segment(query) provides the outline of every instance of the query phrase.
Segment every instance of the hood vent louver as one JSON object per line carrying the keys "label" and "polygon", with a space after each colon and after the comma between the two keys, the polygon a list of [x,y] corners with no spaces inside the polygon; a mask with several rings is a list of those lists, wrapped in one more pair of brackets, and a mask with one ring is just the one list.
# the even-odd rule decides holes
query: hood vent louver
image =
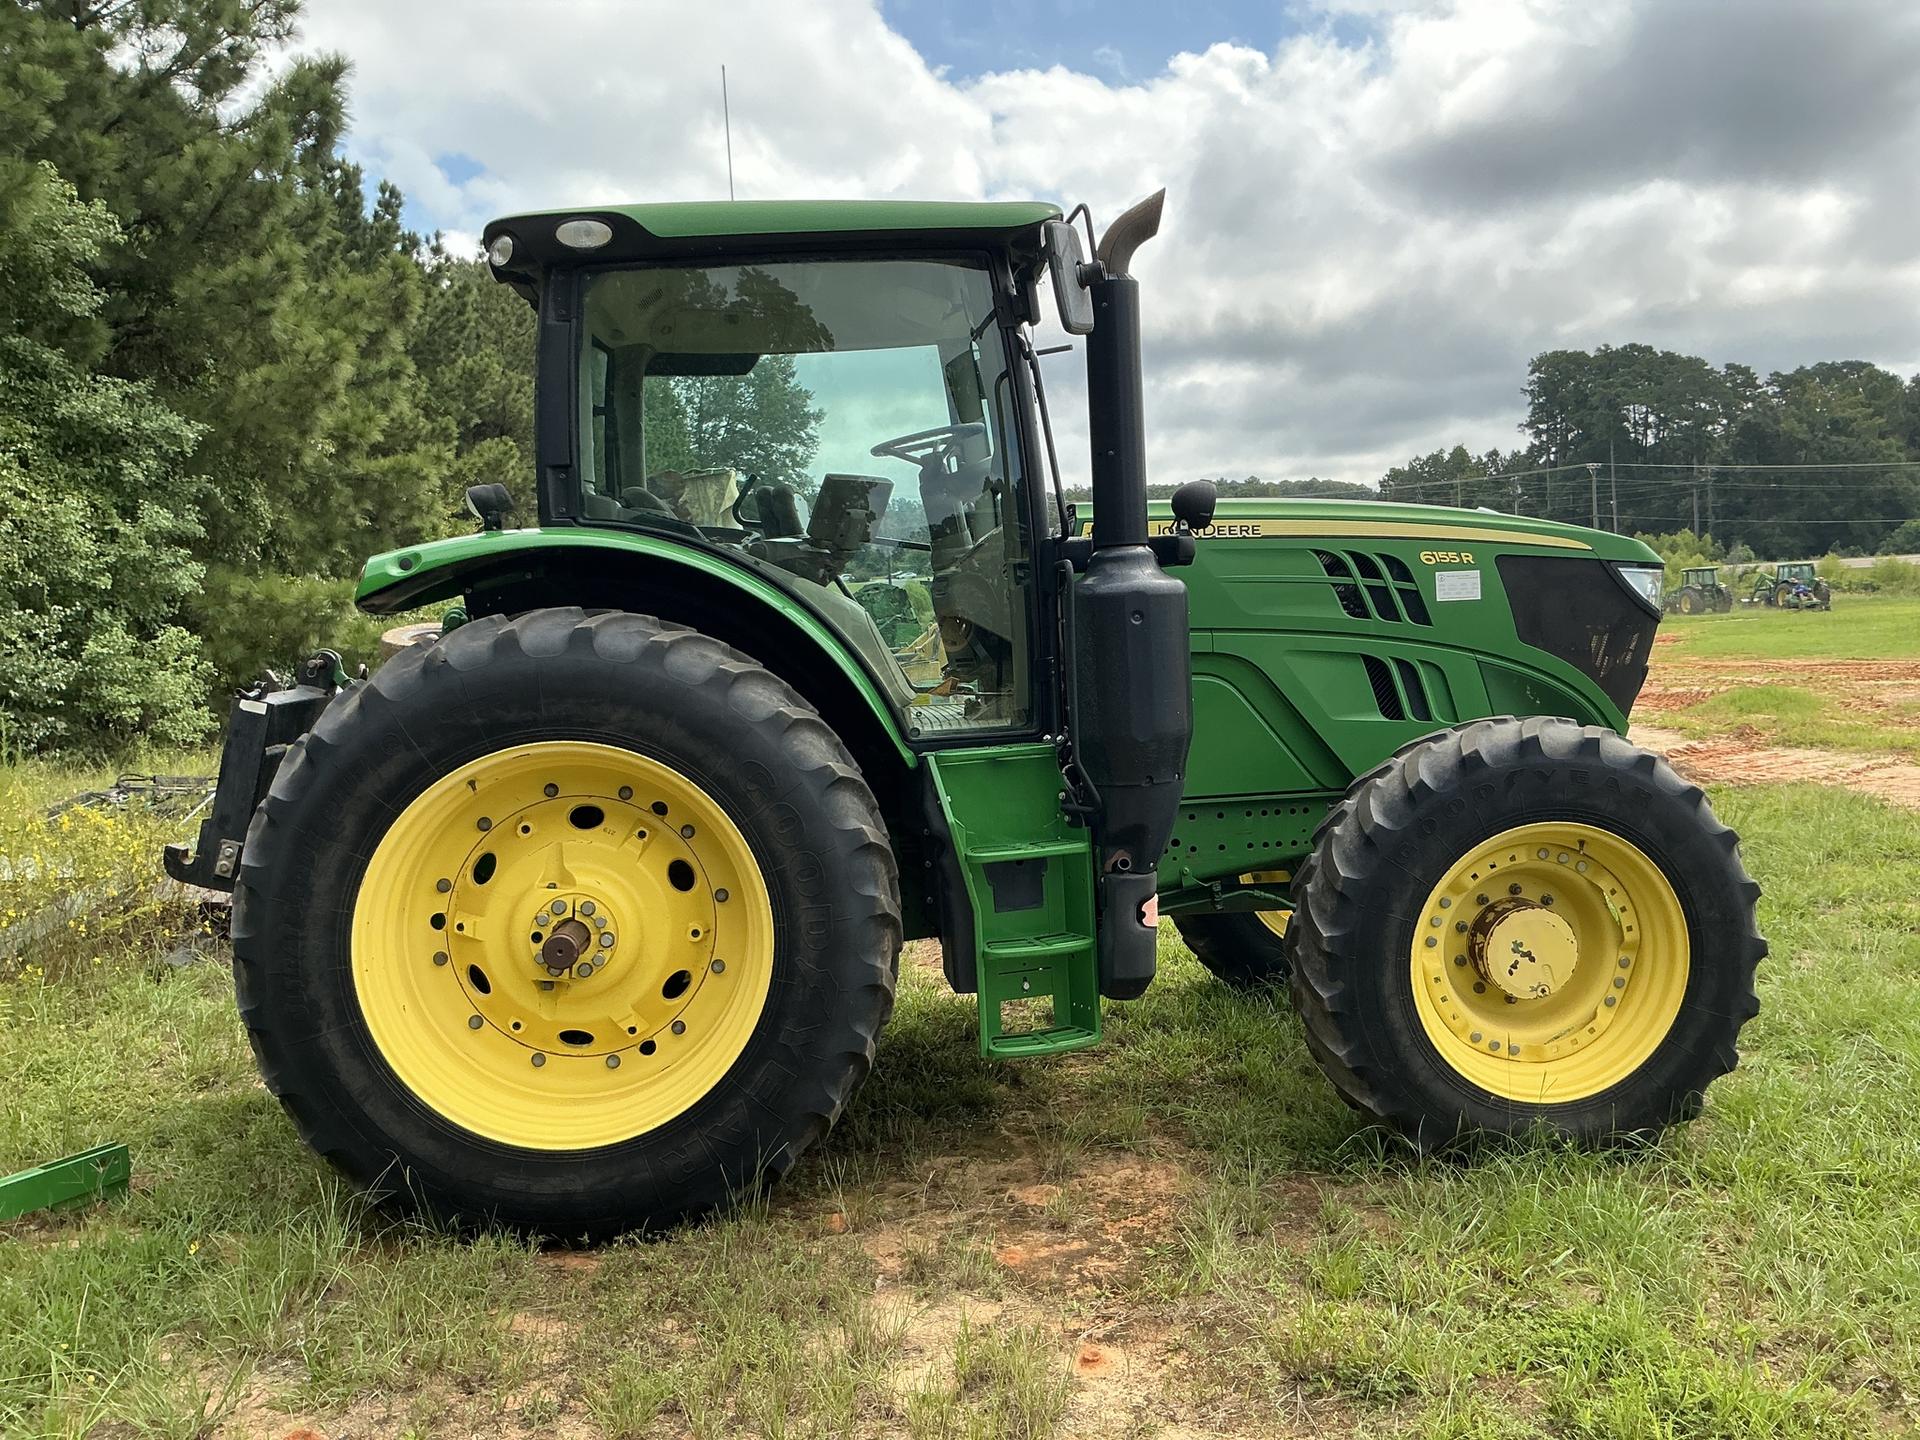
{"label": "hood vent louver", "polygon": [[1430,614],[1413,573],[1398,557],[1388,554],[1376,555],[1361,551],[1341,552],[1317,549],[1312,552],[1331,583],[1342,612],[1352,619],[1375,619],[1395,625],[1408,624],[1432,626]]}

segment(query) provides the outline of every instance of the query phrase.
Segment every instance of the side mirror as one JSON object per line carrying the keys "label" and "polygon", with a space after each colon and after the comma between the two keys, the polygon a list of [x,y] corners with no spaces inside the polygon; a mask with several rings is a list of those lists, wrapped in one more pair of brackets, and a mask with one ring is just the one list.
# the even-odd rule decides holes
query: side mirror
{"label": "side mirror", "polygon": [[506,486],[498,483],[469,486],[465,493],[466,508],[473,516],[481,521],[484,529],[489,531],[501,529],[504,518],[513,508],[511,496]]}
{"label": "side mirror", "polygon": [[1092,296],[1080,277],[1086,259],[1079,233],[1069,222],[1057,220],[1046,223],[1044,230],[1044,251],[1051,278],[1057,313],[1063,328],[1071,335],[1087,335],[1095,328]]}
{"label": "side mirror", "polygon": [[1177,524],[1190,533],[1202,530],[1210,526],[1217,504],[1217,489],[1213,482],[1206,480],[1193,480],[1177,488],[1169,499]]}

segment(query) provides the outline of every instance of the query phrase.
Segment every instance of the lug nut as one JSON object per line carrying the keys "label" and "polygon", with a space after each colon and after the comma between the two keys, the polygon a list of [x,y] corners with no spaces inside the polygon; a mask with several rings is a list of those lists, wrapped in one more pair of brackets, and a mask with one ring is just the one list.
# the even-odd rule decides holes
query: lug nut
{"label": "lug nut", "polygon": [[594,901],[590,900],[585,900],[580,903],[579,908],[579,913],[583,916],[590,917],[594,915],[597,907]]}
{"label": "lug nut", "polygon": [[473,1030],[477,1030],[483,1027],[484,1021],[480,1015],[475,1014],[468,1017],[468,1027]]}
{"label": "lug nut", "polygon": [[599,945],[603,948],[611,948],[615,942],[615,935],[610,932],[602,931],[599,936]]}
{"label": "lug nut", "polygon": [[594,965],[590,962],[582,962],[574,968],[573,974],[576,978],[584,980],[591,977],[594,972]]}
{"label": "lug nut", "polygon": [[534,1068],[540,1068],[544,1066],[546,1062],[546,1057],[543,1053],[535,1052],[531,1058],[531,1063]]}

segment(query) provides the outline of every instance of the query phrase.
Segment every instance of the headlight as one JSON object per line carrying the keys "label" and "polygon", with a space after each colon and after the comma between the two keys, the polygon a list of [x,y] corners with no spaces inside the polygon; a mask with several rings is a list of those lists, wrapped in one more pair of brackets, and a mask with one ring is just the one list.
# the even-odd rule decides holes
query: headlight
{"label": "headlight", "polygon": [[496,268],[505,267],[510,261],[515,247],[511,234],[502,234],[495,238],[487,250],[487,257],[491,265]]}
{"label": "headlight", "polygon": [[1665,569],[1657,566],[1617,564],[1613,567],[1615,572],[1656,614],[1661,611]]}

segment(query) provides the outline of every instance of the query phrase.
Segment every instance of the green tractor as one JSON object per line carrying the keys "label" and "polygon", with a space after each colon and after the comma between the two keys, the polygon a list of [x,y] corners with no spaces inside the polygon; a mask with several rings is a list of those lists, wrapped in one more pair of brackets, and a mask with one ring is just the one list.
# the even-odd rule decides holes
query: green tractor
{"label": "green tractor", "polygon": [[1751,603],[1791,610],[1832,610],[1832,589],[1825,580],[1818,577],[1814,564],[1807,562],[1778,563],[1774,575],[1759,574],[1756,578],[1751,598]]}
{"label": "green tractor", "polygon": [[[794,202],[642,205],[510,217],[484,232],[492,271],[537,310],[537,526],[513,529],[504,486],[470,491],[477,531],[372,557],[357,592],[373,615],[447,606],[443,633],[352,679],[330,651],[235,700],[211,816],[167,861],[178,879],[231,890],[238,1003],[266,1080],[310,1145],[374,1194],[453,1220],[575,1238],[673,1224],[781,1175],[826,1135],[874,1064],[904,939],[937,939],[951,988],[976,996],[983,1054],[1040,1058],[1097,1042],[1103,1007],[1148,989],[1163,917],[1231,985],[1289,987],[1312,1051],[1346,1101],[1425,1151],[1482,1135],[1647,1136],[1693,1113],[1755,1011],[1756,889],[1701,790],[1623,738],[1661,613],[1659,557],[1631,538],[1539,520],[1410,504],[1262,501],[1220,505],[1204,481],[1147,504],[1135,250],[1158,229],[1159,196],[1120,215],[1091,248],[1051,204]],[[1066,505],[1034,341],[1043,288],[1085,350],[1091,506]],[[684,424],[696,400],[740,415],[783,388],[820,421],[743,455],[735,431]],[[876,625],[878,583],[924,584],[932,619],[911,645]]]}
{"label": "green tractor", "polygon": [[1718,566],[1685,568],[1682,572],[1682,587],[1667,601],[1667,608],[1686,615],[1710,612],[1724,613],[1731,610],[1733,602],[1732,590],[1720,582]]}

